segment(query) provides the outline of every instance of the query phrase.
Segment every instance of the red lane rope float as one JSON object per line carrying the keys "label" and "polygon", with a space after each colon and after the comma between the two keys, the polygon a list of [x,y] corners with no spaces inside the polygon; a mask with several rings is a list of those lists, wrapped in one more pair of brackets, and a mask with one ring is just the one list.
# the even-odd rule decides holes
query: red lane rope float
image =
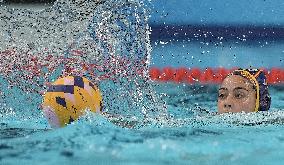
{"label": "red lane rope float", "polygon": [[[60,65],[64,65],[62,72],[62,76],[66,76],[73,73],[78,74],[86,73],[86,72],[96,79],[100,80],[104,80],[115,79],[118,75],[121,77],[130,77],[134,75],[144,77],[146,74],[144,67],[146,63],[146,60],[137,59],[133,60],[129,59],[125,57],[114,56],[110,56],[105,58],[100,61],[100,65],[87,62],[76,57],[84,55],[84,52],[80,50],[71,50],[69,57],[64,57],[64,55],[57,55],[55,56],[50,54],[45,56],[41,56],[41,54],[33,55],[28,52],[20,53],[13,50],[6,50],[1,52],[0,53],[1,60],[0,71],[0,75],[8,76],[10,72],[17,72],[17,71],[26,73],[28,74],[24,75],[27,79],[31,80],[36,77],[42,76],[43,72],[47,72],[45,70],[50,73],[54,72]],[[76,68],[71,64],[76,64],[77,68]],[[130,70],[132,72],[126,72],[126,70]]]}
{"label": "red lane rope float", "polygon": [[90,80],[94,82],[97,82],[105,80],[111,80],[115,82],[119,82],[121,78],[130,80],[136,77],[148,78],[148,71],[145,71],[145,67],[147,63],[147,59],[135,58],[135,59],[122,56],[115,56],[115,55],[102,58],[98,63],[91,63],[80,57],[87,54],[80,50],[70,50],[70,54],[66,57],[62,54],[56,54],[53,52],[46,49],[42,52],[37,54],[28,51],[26,52],[19,52],[13,49],[3,51],[0,51],[0,76],[7,80],[10,86],[16,86],[26,91],[31,92],[41,93],[43,89],[50,84],[50,78],[55,74],[59,74],[61,78],[70,75],[79,75],[77,76],[87,75]]}
{"label": "red lane rope float", "polygon": [[280,83],[284,84],[284,69],[278,68],[273,68],[269,71],[268,72],[268,83],[272,84],[276,84]]}
{"label": "red lane rope float", "polygon": [[[40,58],[35,55],[32,55],[28,53],[20,54],[13,50],[7,50],[0,53],[1,60],[0,70],[0,74],[9,78],[13,71],[18,71],[23,72],[21,76],[27,80],[32,80],[37,77],[43,76],[44,77],[55,71],[59,64],[66,64],[61,74],[70,74],[78,72],[87,72],[95,79],[100,81],[103,80],[114,80],[118,77],[127,77],[131,78],[132,75],[144,77],[146,73],[143,68],[138,66],[145,66],[146,62],[142,60],[132,61],[129,59],[122,57],[110,57],[103,60],[103,64],[99,65],[85,62],[76,58],[77,56],[81,56],[85,53],[79,50],[71,50],[70,57],[66,58],[63,56],[53,56],[50,54]],[[187,68],[183,67],[179,68],[165,67],[166,68],[151,67],[149,73],[151,79],[155,81],[183,83],[193,84],[197,83],[202,84],[220,84],[229,72],[238,68],[211,68],[209,67],[205,69],[195,68]],[[284,84],[284,68],[274,68],[268,69],[262,68],[266,73],[268,84]],[[78,66],[80,66],[78,71],[70,64],[74,63]],[[11,81],[16,81],[18,80],[8,79]],[[132,72],[126,72],[126,70],[130,70]],[[20,57],[26,57],[24,58],[18,58]]]}
{"label": "red lane rope float", "polygon": [[[184,83],[193,84],[197,83],[202,84],[220,84],[227,75],[231,72],[237,68],[229,68],[231,69],[223,68],[210,68],[210,67],[205,69],[195,68],[187,68],[183,67],[179,68],[165,67],[166,68],[151,67],[149,73],[150,73],[150,77],[153,81],[166,82]],[[268,84],[284,84],[284,68],[273,68],[269,69],[261,68],[265,71],[267,78]]]}

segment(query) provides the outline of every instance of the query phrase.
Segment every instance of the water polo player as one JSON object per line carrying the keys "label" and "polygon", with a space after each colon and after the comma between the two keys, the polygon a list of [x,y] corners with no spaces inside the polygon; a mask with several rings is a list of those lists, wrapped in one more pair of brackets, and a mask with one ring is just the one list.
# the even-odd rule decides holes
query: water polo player
{"label": "water polo player", "polygon": [[265,111],[269,110],[271,102],[271,98],[269,94],[265,73],[261,70],[255,69],[238,69],[229,74],[223,81],[220,87],[218,97],[218,114],[232,112],[234,113],[237,112],[250,112]]}

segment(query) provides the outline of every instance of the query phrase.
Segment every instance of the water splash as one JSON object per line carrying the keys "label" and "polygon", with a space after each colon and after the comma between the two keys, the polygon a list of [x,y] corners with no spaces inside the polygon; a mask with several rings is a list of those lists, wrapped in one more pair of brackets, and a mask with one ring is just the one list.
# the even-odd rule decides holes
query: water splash
{"label": "water splash", "polygon": [[[3,76],[16,85],[30,91],[38,91],[44,86],[43,82],[40,78],[47,80],[50,75],[58,70],[62,70],[62,72],[67,72],[67,68],[72,66],[78,70],[81,70],[79,63],[83,61],[84,56],[94,57],[99,55],[93,53],[91,50],[87,51],[83,49],[84,55],[78,56],[74,59],[70,60],[75,54],[71,54],[73,51],[74,45],[80,45],[76,41],[83,38],[88,35],[87,28],[94,14],[89,11],[94,11],[98,3],[97,1],[87,2],[76,1],[71,3],[71,1],[57,1],[52,7],[39,11],[35,11],[24,9],[17,9],[1,6],[1,11],[0,15],[1,19],[0,34],[1,38],[0,40],[1,60],[2,58],[0,69]],[[25,83],[22,81],[28,81]]]}
{"label": "water splash", "polygon": [[165,112],[164,104],[160,102],[154,91],[149,83],[148,70],[151,48],[149,40],[149,28],[147,22],[149,13],[147,7],[148,1],[129,0],[108,0],[110,1],[98,0],[87,1],[79,0],[74,1],[68,0],[57,0],[52,7],[38,11],[34,11],[26,9],[15,9],[1,5],[0,22],[0,54],[1,58],[0,73],[11,85],[20,88],[26,92],[37,93],[46,88],[46,82],[52,81],[61,75],[68,75],[72,74],[85,76],[99,85],[103,94],[105,112],[141,117],[157,115]]}

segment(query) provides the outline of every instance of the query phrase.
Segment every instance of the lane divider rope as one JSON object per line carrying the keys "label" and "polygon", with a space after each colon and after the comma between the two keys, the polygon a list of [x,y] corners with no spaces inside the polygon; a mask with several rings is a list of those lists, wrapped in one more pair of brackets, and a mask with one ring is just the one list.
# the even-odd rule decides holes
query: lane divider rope
{"label": "lane divider rope", "polygon": [[[186,83],[191,84],[220,84],[227,75],[229,73],[238,68],[211,68],[209,67],[204,69],[196,68],[187,68],[183,67],[177,68],[167,67],[161,68],[155,67],[151,67],[149,71],[150,75],[150,77],[153,81],[164,82]],[[284,68],[272,68],[268,69],[262,68],[265,72],[267,77],[268,84],[284,84]]]}

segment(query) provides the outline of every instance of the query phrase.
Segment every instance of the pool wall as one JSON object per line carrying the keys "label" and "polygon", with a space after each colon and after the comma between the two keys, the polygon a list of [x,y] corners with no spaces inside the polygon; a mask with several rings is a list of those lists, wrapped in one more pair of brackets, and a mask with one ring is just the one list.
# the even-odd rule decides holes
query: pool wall
{"label": "pool wall", "polygon": [[150,22],[151,25],[160,25],[164,24],[171,25],[200,25],[204,26],[221,25],[233,25],[238,26],[243,25],[266,26],[284,26],[284,1],[280,0],[275,0],[271,1],[265,0],[254,0],[250,1],[244,0],[233,1],[225,0],[213,0],[215,1],[207,0],[198,1],[194,0],[152,0],[153,6],[153,10]]}
{"label": "pool wall", "polygon": [[[248,1],[244,0],[236,1],[218,0],[214,1],[206,0],[202,1],[186,0],[173,1],[161,0],[153,0],[152,12],[149,23],[151,28],[152,58],[151,64],[152,68],[158,68],[164,75],[167,68],[171,68],[175,70],[182,68],[190,69],[195,68],[200,69],[201,72],[209,68],[224,68],[228,70],[235,68],[266,68],[269,72],[276,69],[283,70],[284,66],[284,2],[280,0],[270,1]],[[282,77],[283,71],[277,72],[278,77]]]}

